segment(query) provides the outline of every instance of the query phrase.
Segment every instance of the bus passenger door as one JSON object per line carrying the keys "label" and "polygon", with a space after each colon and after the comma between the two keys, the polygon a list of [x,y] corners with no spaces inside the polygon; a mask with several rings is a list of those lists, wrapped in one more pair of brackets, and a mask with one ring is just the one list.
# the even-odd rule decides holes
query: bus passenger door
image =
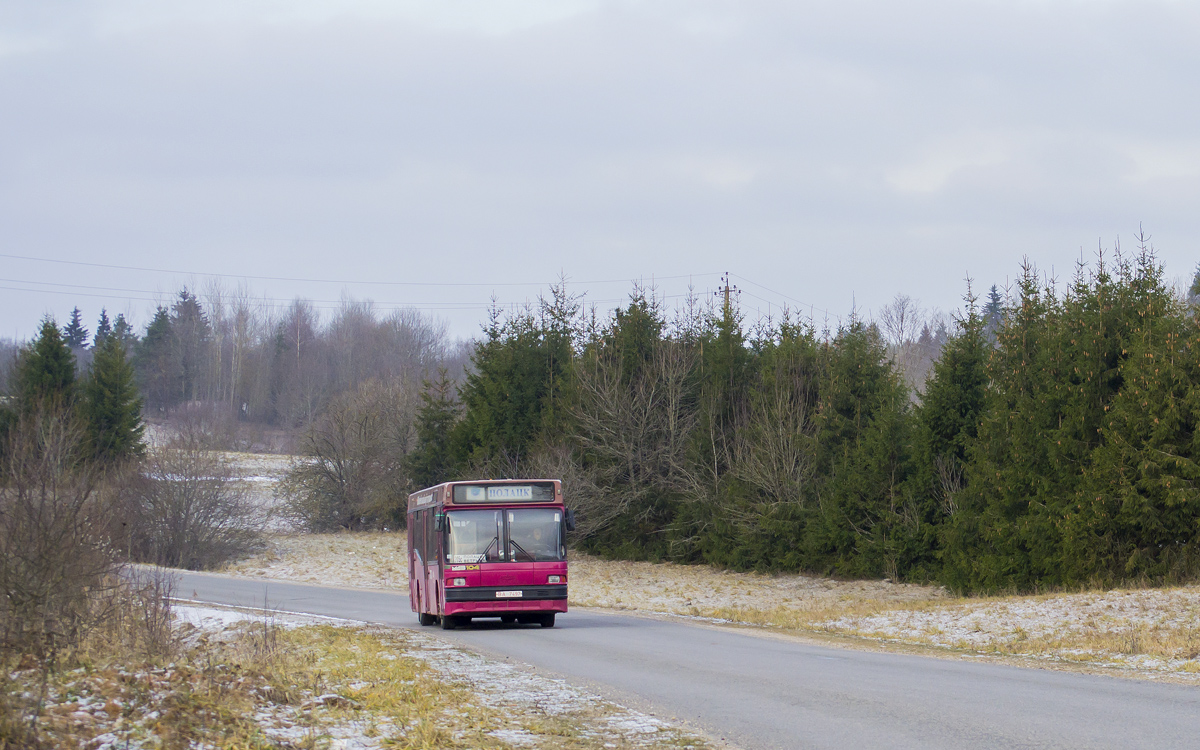
{"label": "bus passenger door", "polygon": [[416,545],[415,531],[417,526],[416,513],[408,515],[407,523],[407,547],[406,552],[409,581],[409,594],[412,611],[420,612],[417,567],[415,559]]}
{"label": "bus passenger door", "polygon": [[425,531],[424,526],[425,512],[419,510],[413,514],[413,541],[414,545],[412,555],[413,563],[413,576],[417,607],[417,611],[422,613],[427,612],[426,582],[424,557],[425,553]]}
{"label": "bus passenger door", "polygon": [[436,511],[433,507],[422,511],[424,535],[423,558],[424,578],[425,611],[437,615],[442,613],[438,595],[440,587],[438,552],[438,536],[434,527],[434,515]]}

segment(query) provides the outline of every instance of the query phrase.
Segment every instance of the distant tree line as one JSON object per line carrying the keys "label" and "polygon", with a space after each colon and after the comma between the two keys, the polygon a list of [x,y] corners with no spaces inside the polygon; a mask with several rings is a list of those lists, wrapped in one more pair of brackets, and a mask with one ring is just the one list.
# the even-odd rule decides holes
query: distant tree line
{"label": "distant tree line", "polygon": [[[309,426],[331,401],[369,381],[420,381],[443,367],[458,378],[468,358],[467,345],[449,338],[444,325],[412,309],[382,314],[370,303],[346,300],[324,319],[313,304],[301,298],[282,308],[259,304],[247,293],[230,294],[216,287],[201,297],[185,287],[170,304],[157,307],[145,328],[136,331],[121,314],[112,321],[104,310],[92,335],[75,308],[60,332],[81,373],[86,370],[101,341],[111,337],[123,344],[148,418],[165,418],[181,407],[200,405],[236,420],[292,430]],[[0,341],[0,387],[8,392],[16,345]]]}
{"label": "distant tree line", "polygon": [[414,310],[399,310],[383,317],[367,302],[346,301],[324,322],[311,303],[298,299],[281,311],[256,305],[249,296],[213,292],[206,303],[185,288],[170,307],[160,307],[132,349],[139,381],[150,412],[164,412],[187,401],[221,404],[239,419],[291,428],[309,424],[337,394],[352,390],[368,380],[417,379],[449,361],[463,361],[443,326]]}
{"label": "distant tree line", "polygon": [[615,557],[699,562],[760,571],[811,571],[846,576],[943,582],[959,591],[983,591],[1192,579],[1200,561],[1200,325],[1188,301],[1168,288],[1155,255],[1145,244],[1133,255],[1100,256],[1061,289],[1026,263],[1013,290],[1001,295],[994,286],[982,306],[968,289],[966,306],[942,340],[918,400],[898,363],[905,352],[879,325],[854,316],[825,331],[788,315],[746,325],[736,305],[686,305],[669,317],[650,291],[635,288],[628,304],[602,320],[559,286],[534,308],[493,316],[473,352],[471,370],[458,392],[431,382],[416,413],[416,445],[407,459],[411,481],[422,486],[449,478],[562,476],[579,518],[578,542],[587,550]]}

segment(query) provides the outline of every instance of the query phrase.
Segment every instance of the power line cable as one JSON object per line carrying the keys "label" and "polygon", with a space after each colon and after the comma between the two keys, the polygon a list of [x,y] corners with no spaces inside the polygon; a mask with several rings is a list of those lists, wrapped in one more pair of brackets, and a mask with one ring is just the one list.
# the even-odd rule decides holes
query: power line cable
{"label": "power line cable", "polygon": [[786,294],[776,291],[748,278],[732,272],[730,275],[756,286],[766,291],[793,302],[804,307],[808,307],[813,310],[821,311],[828,316],[833,315],[829,311],[822,308],[817,308],[813,305]]}
{"label": "power line cable", "polygon": [[[0,286],[0,290],[24,292],[35,294],[52,294],[94,298],[155,303],[161,302],[161,297],[152,298],[127,295],[103,294],[92,292],[83,292],[48,289],[33,289],[4,286]],[[483,303],[464,305],[453,307],[429,307],[423,303],[403,304],[375,303],[382,309],[413,309],[437,312],[456,310],[481,310],[489,308],[489,304]],[[335,305],[313,305],[314,308],[324,310],[336,310],[340,308]]]}
{"label": "power line cable", "polygon": [[[175,296],[174,292],[167,293],[157,290],[135,289],[88,285],[71,284],[63,282],[47,282],[18,279],[0,278],[0,282],[52,286],[115,292],[128,292],[140,294]],[[478,307],[480,304],[468,304],[465,308],[462,302],[397,302],[368,300],[374,304],[404,306],[439,306],[453,309],[458,308],[464,309]],[[215,298],[223,300],[236,300],[242,296],[234,293],[205,293],[199,295],[208,298]],[[291,302],[294,298],[287,299],[263,296],[247,296],[248,299],[286,304]],[[344,300],[305,298],[304,301],[340,305]],[[56,290],[43,290],[58,293],[69,293]],[[31,291],[44,291],[42,290],[27,290]]]}
{"label": "power line cable", "polygon": [[[49,286],[66,287],[70,289],[34,289],[5,286],[0,286],[2,290],[44,294],[71,295],[95,298],[146,302],[160,304],[164,298],[174,294],[160,291],[71,284],[60,282],[45,282],[0,278],[0,282]],[[367,298],[362,300],[349,299],[344,302],[363,301],[382,309],[416,309],[434,312],[464,310],[485,310],[493,306],[493,302],[464,303],[460,302],[400,302],[378,301]],[[343,301],[314,299],[302,297],[286,299],[261,296],[253,296],[248,298],[252,302],[264,302],[286,305],[298,299],[311,304],[315,309],[336,310],[341,308]],[[589,300],[597,304],[609,304],[625,302],[624,297]],[[216,297],[222,299],[238,299],[236,294],[201,294],[202,297]],[[499,304],[501,308],[521,306],[524,302],[507,302]],[[663,295],[661,299],[673,299],[688,296],[685,294]],[[124,295],[95,293],[96,291],[129,292]],[[91,292],[75,291],[80,289],[92,290]],[[133,295],[154,295],[148,297]]]}
{"label": "power line cable", "polygon": [[[56,259],[0,253],[0,257],[19,260],[122,270],[224,278],[311,283],[331,283],[353,285],[456,287],[540,286],[549,286],[555,282],[432,282],[372,281],[253,275],[249,274],[234,274],[188,271]],[[588,280],[569,282],[575,284],[628,283],[634,279],[616,279]],[[670,280],[712,275],[702,273],[652,277],[652,280]]]}

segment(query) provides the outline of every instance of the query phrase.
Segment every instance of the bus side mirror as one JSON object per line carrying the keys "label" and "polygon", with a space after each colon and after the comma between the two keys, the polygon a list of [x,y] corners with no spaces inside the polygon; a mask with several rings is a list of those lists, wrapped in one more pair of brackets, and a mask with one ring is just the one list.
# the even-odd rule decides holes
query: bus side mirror
{"label": "bus side mirror", "polygon": [[434,516],[434,529],[436,532],[440,532],[444,529],[445,513],[439,513]]}
{"label": "bus side mirror", "polygon": [[575,520],[574,511],[571,509],[566,509],[565,514],[565,525],[568,532],[575,530]]}

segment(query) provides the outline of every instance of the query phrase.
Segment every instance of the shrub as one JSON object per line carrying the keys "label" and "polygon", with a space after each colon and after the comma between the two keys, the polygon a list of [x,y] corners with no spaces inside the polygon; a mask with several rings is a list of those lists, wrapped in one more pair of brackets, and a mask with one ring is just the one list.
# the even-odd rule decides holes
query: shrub
{"label": "shrub", "polygon": [[140,471],[132,477],[121,493],[124,513],[123,539],[115,539],[116,543],[124,546],[131,560],[165,566],[192,569],[210,569],[255,550],[261,543],[266,514],[238,484],[227,462],[193,442],[149,451]]}
{"label": "shrub", "polygon": [[81,460],[82,430],[68,409],[45,408],[22,415],[6,437],[4,470],[0,474],[0,582],[6,595],[0,599],[0,641],[5,651],[32,655],[41,664],[52,665],[63,648],[76,641],[93,625],[92,594],[110,586],[118,563],[111,549],[97,531],[104,510],[98,506],[99,470]]}
{"label": "shrub", "polygon": [[288,513],[298,526],[316,532],[403,524],[409,486],[406,469],[407,458],[415,441],[414,422],[419,399],[415,388],[404,380],[388,381],[368,381],[352,393],[335,399],[310,427],[302,442],[302,450],[308,456],[294,464],[280,486]]}

